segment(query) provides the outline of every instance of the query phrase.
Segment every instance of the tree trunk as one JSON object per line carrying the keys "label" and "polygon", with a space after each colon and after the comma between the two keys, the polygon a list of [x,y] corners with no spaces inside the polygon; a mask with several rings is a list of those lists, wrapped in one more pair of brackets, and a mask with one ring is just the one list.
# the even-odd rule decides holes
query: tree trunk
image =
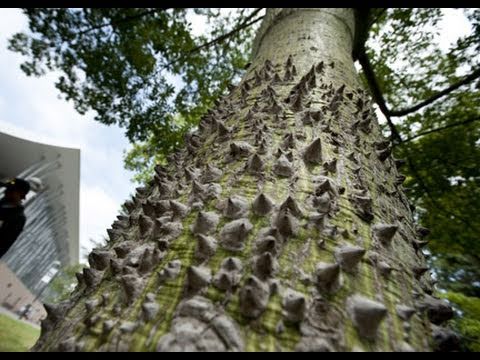
{"label": "tree trunk", "polygon": [[50,316],[42,322],[42,335],[34,350],[97,351],[225,351],[273,351],[277,350],[352,351],[431,350],[435,344],[431,336],[432,331],[443,346],[453,339],[451,334],[437,325],[453,316],[450,308],[432,296],[432,285],[421,249],[426,229],[415,228],[411,209],[401,186],[404,177],[399,173],[388,142],[382,136],[370,98],[361,85],[353,64],[352,53],[355,17],[353,9],[269,9],[255,41],[253,61],[241,83],[202,120],[198,131],[188,137],[186,147],[170,157],[168,166],[156,168],[156,178],[126,203],[130,216],[120,216],[109,231],[110,240],[105,248],[94,250],[90,256],[90,268],[79,274],[79,283],[70,300],[55,307],[47,307]]}

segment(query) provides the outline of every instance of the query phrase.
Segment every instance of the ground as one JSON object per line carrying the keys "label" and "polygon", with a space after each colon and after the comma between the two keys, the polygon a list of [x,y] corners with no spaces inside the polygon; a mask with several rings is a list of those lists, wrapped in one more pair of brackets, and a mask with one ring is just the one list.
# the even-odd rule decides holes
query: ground
{"label": "ground", "polygon": [[26,352],[34,345],[40,334],[40,330],[37,328],[25,322],[20,321],[4,314],[0,314],[0,352]]}

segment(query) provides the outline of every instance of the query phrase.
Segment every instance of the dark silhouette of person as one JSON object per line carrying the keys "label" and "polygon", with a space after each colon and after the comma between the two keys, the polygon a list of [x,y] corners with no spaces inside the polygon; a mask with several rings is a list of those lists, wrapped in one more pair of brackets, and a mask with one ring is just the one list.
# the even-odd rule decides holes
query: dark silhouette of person
{"label": "dark silhouette of person", "polygon": [[22,202],[30,190],[30,185],[26,180],[16,178],[6,183],[0,183],[0,186],[6,188],[4,196],[0,201],[0,259],[5,254],[14,243],[22,231],[25,225],[26,219]]}

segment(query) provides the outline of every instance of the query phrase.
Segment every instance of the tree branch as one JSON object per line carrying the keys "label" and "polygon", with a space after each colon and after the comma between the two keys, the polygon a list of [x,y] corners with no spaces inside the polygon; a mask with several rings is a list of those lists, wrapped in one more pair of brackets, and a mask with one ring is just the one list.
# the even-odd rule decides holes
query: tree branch
{"label": "tree branch", "polygon": [[467,124],[476,121],[480,120],[480,117],[475,117],[477,118],[470,119],[463,121],[454,123],[441,127],[433,129],[423,132],[417,134],[402,141],[405,143],[413,140],[419,137],[429,134],[445,130],[446,129],[450,128]]}
{"label": "tree branch", "polygon": [[467,84],[471,82],[480,77],[480,69],[474,70],[474,72],[467,76],[462,80],[439,92],[428,99],[423,101],[416,105],[409,108],[396,111],[389,111],[389,115],[393,117],[397,117],[404,116],[410,113],[417,111],[422,108],[432,103],[442,97],[448,94],[462,86]]}
{"label": "tree branch", "polygon": [[155,70],[154,74],[149,77],[156,77],[160,71],[167,69],[177,62],[181,60],[186,56],[217,43],[222,41],[228,38],[243,29],[254,24],[255,23],[261,20],[265,16],[261,16],[249,22],[248,21],[260,11],[264,8],[259,8],[254,11],[246,18],[244,20],[239,26],[229,32],[218,37],[210,41],[200,45],[188,51],[177,58],[172,60],[169,62],[160,66]]}
{"label": "tree branch", "polygon": [[184,54],[177,58],[171,61],[164,66],[165,69],[176,63],[182,59],[186,56],[217,43],[218,43],[226,39],[245,28],[246,28],[263,19],[264,16],[261,16],[249,22],[248,21],[260,11],[264,8],[259,8],[253,12],[243,21],[241,25],[227,33],[220,36],[210,41],[200,45],[188,51]]}
{"label": "tree branch", "polygon": [[377,13],[375,17],[371,19],[368,25],[369,30],[373,24],[375,24],[380,18],[387,10],[389,8],[380,8],[380,9]]}
{"label": "tree branch", "polygon": [[264,18],[263,17],[263,16],[257,18],[250,22],[247,22],[251,19],[259,12],[264,8],[259,8],[254,11],[236,28],[235,28],[229,32],[218,37],[208,42],[194,48],[188,51],[187,54],[198,51],[213,44],[220,42],[233,35],[243,29],[250,26]]}
{"label": "tree branch", "polygon": [[156,12],[160,10],[166,10],[170,8],[156,8],[156,9],[145,11],[140,13],[136,15],[128,16],[124,18],[107,23],[95,26],[93,26],[77,33],[76,36],[80,36],[92,31],[116,24],[129,21],[148,15]]}
{"label": "tree branch", "polygon": [[385,116],[389,127],[391,132],[391,138],[395,138],[400,143],[404,142],[403,141],[400,134],[393,123],[389,115],[389,110],[387,106],[384,98],[377,81],[371,65],[367,55],[366,54],[365,47],[362,45],[358,54],[358,59],[362,67],[368,84],[372,92],[374,98],[380,109]]}
{"label": "tree branch", "polygon": [[360,54],[364,49],[365,44],[369,36],[371,27],[379,20],[382,15],[386,12],[387,8],[381,8],[377,11],[372,8],[355,8],[355,32],[353,48],[352,53],[354,60],[358,59]]}
{"label": "tree branch", "polygon": [[[403,141],[400,134],[396,128],[390,117],[388,108],[382,94],[369,60],[366,54],[365,48],[363,45],[360,49],[358,59],[363,68],[366,79],[375,100],[384,114],[391,131],[391,137],[397,139],[399,143],[403,143]],[[471,229],[474,229],[468,220],[464,218],[460,215],[447,209],[437,201],[434,195],[430,192],[423,179],[416,167],[412,158],[409,153],[408,149],[405,148],[405,156],[408,165],[413,175],[416,179],[421,188],[425,193],[428,198],[436,208],[444,213],[454,217],[458,219]]]}

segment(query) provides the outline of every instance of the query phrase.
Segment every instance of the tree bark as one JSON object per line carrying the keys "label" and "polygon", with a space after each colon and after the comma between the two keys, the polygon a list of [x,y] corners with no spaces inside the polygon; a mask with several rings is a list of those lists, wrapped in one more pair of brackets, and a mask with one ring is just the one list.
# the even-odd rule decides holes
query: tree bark
{"label": "tree bark", "polygon": [[387,351],[430,350],[436,346],[431,331],[444,347],[452,335],[438,326],[452,316],[451,309],[432,296],[433,287],[421,249],[427,230],[415,227],[412,212],[401,185],[404,177],[399,173],[388,142],[382,136],[370,98],[361,85],[352,60],[355,18],[353,9],[268,9],[255,41],[252,64],[240,84],[202,119],[198,131],[188,136],[185,148],[171,156],[167,167],[157,167],[155,179],[126,203],[130,215],[120,216],[109,231],[110,240],[105,248],[94,250],[70,300],[55,307],[48,307],[49,316],[42,322],[42,335],[33,350],[95,351]]}

